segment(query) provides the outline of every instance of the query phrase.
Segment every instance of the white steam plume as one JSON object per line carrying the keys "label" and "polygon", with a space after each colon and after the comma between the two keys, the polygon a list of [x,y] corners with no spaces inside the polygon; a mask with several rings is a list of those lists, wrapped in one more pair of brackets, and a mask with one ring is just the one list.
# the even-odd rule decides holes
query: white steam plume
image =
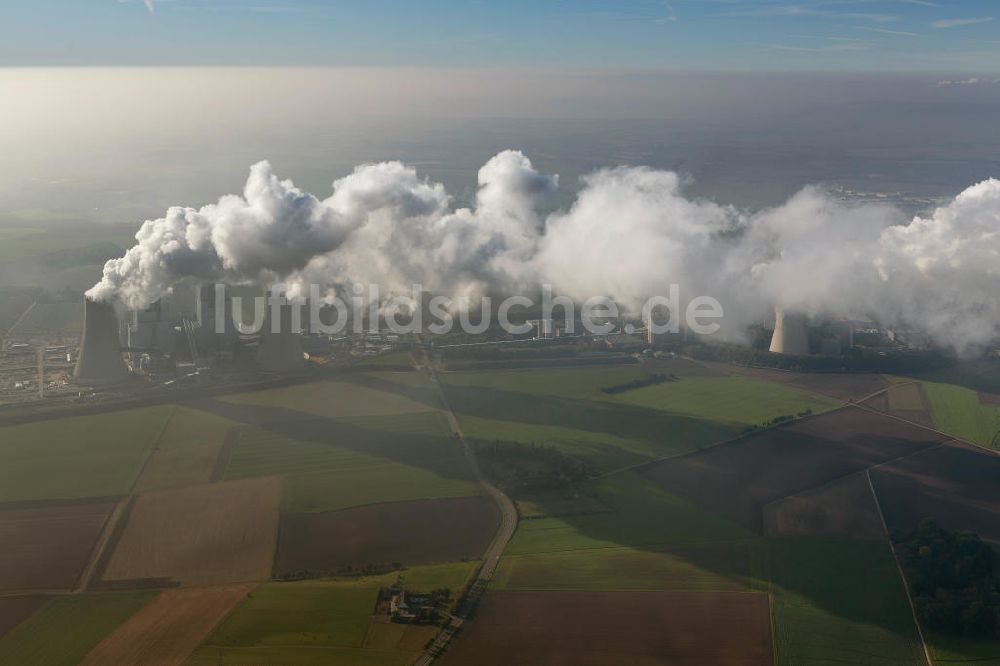
{"label": "white steam plume", "polygon": [[725,306],[724,332],[736,338],[775,303],[812,314],[849,315],[873,314],[886,324],[907,324],[961,353],[973,352],[1000,337],[1000,180],[989,180],[972,187],[927,217],[907,220],[900,210],[884,205],[842,203],[819,188],[808,187],[781,206],[753,214],[683,195],[684,180],[673,172],[621,167],[587,175],[573,206],[543,217],[539,211],[558,185],[558,178],[538,172],[521,152],[505,151],[492,158],[479,172],[479,189],[474,208],[452,209],[447,191],[398,162],[365,165],[333,183],[333,195],[321,200],[276,177],[267,161],[253,165],[242,196],[229,195],[202,209],[172,207],[162,219],[146,221],[125,257],[107,262],[102,280],[87,293],[92,299],[117,299],[132,309],[146,307],[184,279],[262,284],[285,283],[293,294],[314,282],[335,290],[351,283],[377,283],[384,294],[408,292],[413,283],[453,297],[530,292],[544,283],[577,300],[606,295],[636,309],[649,296],[666,294],[671,283],[680,284],[685,299],[700,295],[716,296]]}

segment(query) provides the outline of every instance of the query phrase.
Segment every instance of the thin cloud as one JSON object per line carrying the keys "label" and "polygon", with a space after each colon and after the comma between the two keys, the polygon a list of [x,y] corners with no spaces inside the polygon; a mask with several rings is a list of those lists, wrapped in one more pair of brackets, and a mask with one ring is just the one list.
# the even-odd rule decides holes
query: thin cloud
{"label": "thin cloud", "polygon": [[917,33],[905,31],[880,28],[867,26],[857,26],[858,29],[883,34],[898,36],[917,37],[924,36]]}
{"label": "thin cloud", "polygon": [[945,29],[964,26],[987,23],[993,21],[994,17],[978,17],[976,18],[969,18],[947,19],[935,21],[929,24],[936,29]]}

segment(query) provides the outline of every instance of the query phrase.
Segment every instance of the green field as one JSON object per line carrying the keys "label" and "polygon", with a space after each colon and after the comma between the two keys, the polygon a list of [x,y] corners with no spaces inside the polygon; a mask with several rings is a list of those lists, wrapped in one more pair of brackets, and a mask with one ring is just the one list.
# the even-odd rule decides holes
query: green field
{"label": "green field", "polygon": [[75,666],[107,635],[154,597],[157,592],[139,592],[87,594],[54,598],[41,609],[0,639],[0,664],[20,665]]}
{"label": "green field", "polygon": [[415,465],[434,471],[446,472],[454,469],[454,459],[459,453],[457,440],[448,432],[444,416],[437,411],[399,415],[329,419],[309,419],[264,427],[248,427],[240,429],[238,445],[233,450],[225,475],[229,479],[263,475],[345,470],[379,466],[394,462]]}
{"label": "green field", "polygon": [[291,475],[286,482],[285,510],[292,512],[306,512],[329,511],[367,504],[383,502],[470,496],[480,494],[479,486],[472,481],[467,462],[457,452],[444,460],[430,462],[439,472],[412,465],[389,463],[363,468]]}
{"label": "green field", "polygon": [[[376,631],[380,639],[375,646],[370,639],[374,626],[371,621],[378,589],[396,582],[396,573],[384,576],[350,580],[310,581],[266,584],[258,588],[236,607],[187,663],[199,665],[263,663],[272,664],[405,664],[413,661],[422,647],[405,644],[402,649],[392,647],[381,629]],[[474,563],[463,564],[421,567],[401,572],[404,584],[414,590],[428,590],[447,586],[458,594],[473,571]],[[433,635],[433,629],[421,633]]]}
{"label": "green field", "polygon": [[976,391],[955,385],[925,382],[924,387],[936,428],[954,436],[984,446],[990,446],[1000,430],[1000,406],[982,404]]}
{"label": "green field", "polygon": [[823,537],[781,537],[769,539],[778,661],[779,665],[815,664],[912,665],[925,662],[902,582],[894,563],[888,544],[882,541],[860,541]]}
{"label": "green field", "polygon": [[172,411],[172,406],[159,406],[87,416],[66,418],[0,428],[0,501],[58,499],[121,495],[127,494]]}
{"label": "green field", "polygon": [[206,411],[186,406],[177,405],[135,487],[138,492],[199,484],[209,482],[222,448],[230,431],[234,430],[239,424]]}
{"label": "green field", "polygon": [[440,375],[449,399],[467,437],[489,441],[497,439],[551,445],[605,472],[656,458],[683,453],[737,436],[749,426],[783,415],[809,410],[820,411],[838,406],[836,401],[792,388],[740,377],[689,378],[610,396],[600,392],[601,387],[625,383],[641,376],[638,367],[620,366],[483,373],[451,372]]}
{"label": "green field", "polygon": [[766,588],[766,548],[763,538],[732,542],[679,546],[666,550],[643,550],[636,548],[605,548],[504,557],[493,585],[498,589],[527,590],[740,590]]}
{"label": "green field", "polygon": [[633,472],[618,474],[581,485],[584,492],[593,494],[613,511],[572,516],[540,518],[522,521],[506,552],[509,556],[627,546],[654,546],[737,541],[750,538],[754,535],[745,529],[701,510],[690,503],[670,494]]}
{"label": "green field", "polygon": [[936,664],[967,663],[973,666],[987,664],[1000,664],[1000,643],[994,640],[980,640],[950,635],[943,635],[932,632],[925,632],[925,636],[932,658]]}

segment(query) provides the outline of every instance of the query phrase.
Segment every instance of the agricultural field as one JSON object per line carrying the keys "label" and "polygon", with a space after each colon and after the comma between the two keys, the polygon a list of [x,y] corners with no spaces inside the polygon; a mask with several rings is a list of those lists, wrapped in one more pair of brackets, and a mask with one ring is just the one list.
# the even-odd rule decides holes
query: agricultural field
{"label": "agricultural field", "polygon": [[80,666],[106,666],[110,664],[156,664],[160,666],[181,666],[233,607],[255,588],[253,584],[167,590],[162,592],[106,637],[80,662]]}
{"label": "agricultural field", "polygon": [[458,443],[448,429],[443,415],[438,412],[370,417],[345,417],[337,419],[304,418],[264,427],[239,428],[237,441],[230,451],[224,474],[226,479],[278,474],[306,473],[375,467],[393,462],[423,467],[441,473],[453,470]]}
{"label": "agricultural field", "polygon": [[103,573],[102,581],[119,585],[147,583],[198,585],[268,580],[270,573],[276,538],[282,490],[281,478],[265,477],[261,478],[150,492],[139,496],[130,510],[125,526]]}
{"label": "agricultural field", "polygon": [[1000,509],[1000,456],[966,445],[951,444],[931,449],[871,470],[871,478],[887,523],[892,530],[912,530],[923,518],[930,518],[943,527],[953,531],[973,531],[984,540],[1000,547],[1000,521],[996,518]]}
{"label": "agricultural field", "polygon": [[107,635],[137,612],[157,594],[148,592],[93,593],[52,598],[38,611],[0,638],[0,663],[15,665],[76,666]]}
{"label": "agricultural field", "polygon": [[737,592],[555,592],[491,591],[486,595],[474,621],[443,656],[442,665],[561,664],[615,665],[668,663],[689,666],[709,664],[730,664],[734,666],[760,666],[773,664],[769,604],[766,594]]}
{"label": "agricultural field", "polygon": [[10,335],[24,337],[37,334],[58,335],[78,335],[83,328],[83,313],[84,305],[82,299],[69,302],[36,303],[10,332]]}
{"label": "agricultural field", "polygon": [[[345,580],[304,581],[266,584],[259,587],[232,611],[187,663],[193,666],[214,666],[218,664],[293,664],[306,666],[389,665],[409,664],[416,658],[433,629],[395,625],[379,625],[371,620],[379,587],[393,585],[400,578],[410,589],[425,590],[447,587],[457,596],[473,571],[474,563],[448,565],[420,567],[382,576]],[[425,639],[415,645],[412,639],[416,637]]]}
{"label": "agricultural field", "polygon": [[176,406],[136,484],[136,492],[142,492],[201,484],[211,481],[224,445],[230,435],[234,433],[239,424],[191,406]]}
{"label": "agricultural field", "polygon": [[[224,401],[229,404],[258,407],[253,413],[263,423],[301,417],[303,414],[329,418],[393,415],[432,411],[440,408],[435,395],[423,374],[409,373],[371,372],[344,375],[339,379],[238,394],[226,397]],[[404,378],[411,374],[423,380],[424,385],[416,385]]]}
{"label": "agricultural field", "polygon": [[988,397],[984,400],[982,394],[974,390],[955,385],[927,382],[922,385],[927,396],[933,420],[934,427],[961,439],[986,447],[999,445],[995,440],[1000,432],[1000,404],[996,404]]}
{"label": "agricultural field", "polygon": [[406,566],[477,559],[495,535],[499,520],[498,510],[492,500],[483,496],[461,498],[381,503],[322,513],[287,514],[283,516],[274,568],[275,578],[303,575],[314,577],[341,573],[349,569],[362,570],[369,566],[382,566],[400,563]]}
{"label": "agricultural field", "polygon": [[675,455],[735,437],[749,425],[808,410],[820,411],[836,407],[838,403],[822,396],[740,377],[693,375],[674,381],[611,395],[601,392],[601,388],[625,384],[643,377],[638,366],[558,368],[483,373],[447,372],[440,376],[466,437],[489,441],[497,439],[549,445],[589,463],[601,471],[609,471],[661,457]]}
{"label": "agricultural field", "polygon": [[942,443],[945,438],[934,433],[870,411],[849,407],[837,411],[765,431],[697,453],[664,461],[650,468],[645,474],[666,489],[758,532],[762,530],[762,507],[766,504],[820,485],[861,470]]}
{"label": "agricultural field", "polygon": [[493,589],[520,590],[634,590],[741,591],[765,589],[767,576],[767,552],[762,538],[730,542],[660,546],[661,550],[632,547],[612,547],[522,555],[504,556],[493,585]]}
{"label": "agricultural field", "polygon": [[0,543],[4,544],[0,551],[0,590],[70,590],[76,585],[106,521],[116,504],[113,500],[99,501],[53,502],[39,502],[0,504]]}
{"label": "agricultural field", "polygon": [[763,506],[764,533],[772,536],[779,535],[843,536],[851,538],[885,540],[885,533],[866,474],[859,472],[826,485],[787,497]]}
{"label": "agricultural field", "polygon": [[670,494],[636,472],[624,472],[580,485],[582,489],[613,510],[590,514],[537,518],[522,521],[506,552],[509,556],[632,546],[655,548],[665,544],[717,543],[748,539],[754,536],[752,532],[727,520],[705,512],[690,502]]}
{"label": "agricultural field", "polygon": [[925,662],[902,582],[896,569],[887,541],[850,540],[841,538],[788,536],[768,539],[769,543],[778,665],[847,663],[876,666],[921,664]]}
{"label": "agricultural field", "polygon": [[0,428],[0,502],[118,496],[128,493],[172,411],[170,406],[153,407],[86,416],[65,418]]}
{"label": "agricultural field", "polygon": [[801,389],[810,392],[824,395],[842,402],[852,401],[857,402],[889,386],[889,382],[884,376],[877,374],[845,373],[803,373],[767,368],[750,367],[712,362],[705,365],[724,371],[728,374],[754,378]]}
{"label": "agricultural field", "polygon": [[0,335],[5,335],[32,304],[35,299],[35,290],[0,287]]}
{"label": "agricultural field", "polygon": [[0,597],[0,638],[45,605],[47,598],[36,595],[35,597]]}

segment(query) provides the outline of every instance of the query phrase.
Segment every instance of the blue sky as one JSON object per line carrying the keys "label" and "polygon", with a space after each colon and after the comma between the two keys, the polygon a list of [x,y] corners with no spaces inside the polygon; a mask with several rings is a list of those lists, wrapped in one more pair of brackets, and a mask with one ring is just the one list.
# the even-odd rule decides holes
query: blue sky
{"label": "blue sky", "polygon": [[993,0],[361,0],[5,0],[0,5],[0,65],[305,65],[527,67],[639,67],[696,70],[748,70],[929,71],[976,74],[1000,72],[1000,2]]}

